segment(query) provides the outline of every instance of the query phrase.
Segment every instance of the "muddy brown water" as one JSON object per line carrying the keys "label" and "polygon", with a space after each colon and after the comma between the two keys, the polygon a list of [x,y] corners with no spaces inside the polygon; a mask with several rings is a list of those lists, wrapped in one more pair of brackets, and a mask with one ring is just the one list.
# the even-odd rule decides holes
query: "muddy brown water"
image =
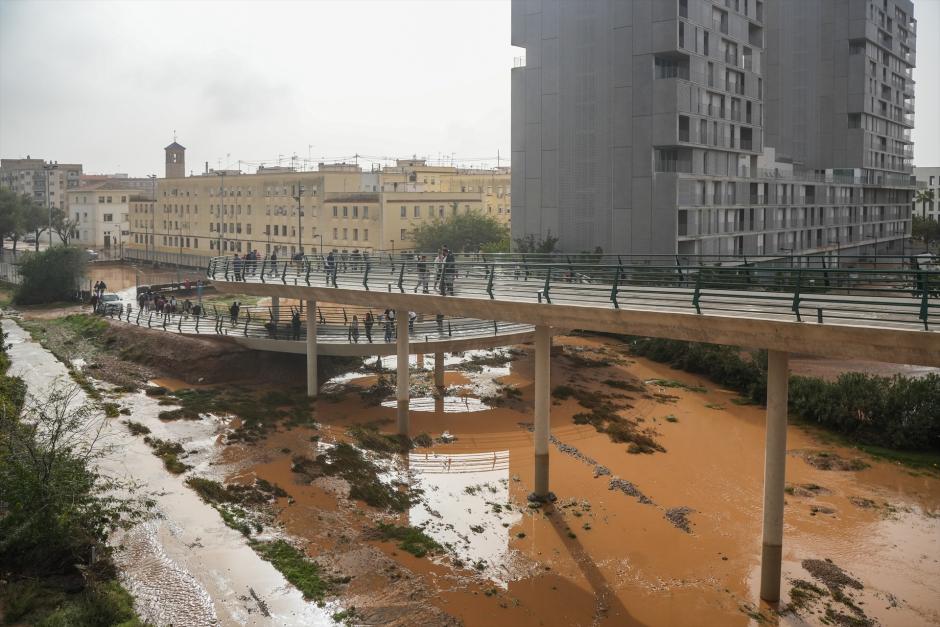
{"label": "muddy brown water", "polygon": [[[448,385],[481,384],[493,379],[518,386],[523,400],[480,411],[444,411],[443,404],[412,399],[411,434],[451,432],[458,440],[415,451],[398,463],[425,492],[424,501],[394,520],[400,524],[426,525],[430,536],[453,545],[464,566],[456,569],[452,558],[417,559],[388,542],[371,540],[362,532],[387,517],[344,497],[343,486],[324,481],[300,486],[290,469],[291,454],[317,452],[309,430],[276,432],[259,448],[228,447],[224,455],[232,480],[243,481],[257,475],[286,487],[293,500],[278,516],[288,535],[308,541],[308,553],[354,576],[343,599],[356,607],[382,606],[391,624],[443,623],[436,609],[469,625],[741,625],[754,621],[748,612],[761,611],[765,619],[784,624],[820,624],[821,614],[775,615],[757,599],[761,537],[764,409],[731,403],[734,394],[716,388],[710,381],[634,357],[622,365],[594,368],[576,367],[557,354],[552,363],[552,385],[576,384],[597,392],[615,392],[601,381],[668,379],[706,388],[705,393],[648,384],[648,391],[677,397],[670,403],[633,393],[624,417],[642,418],[668,452],[634,456],[589,425],[574,425],[571,415],[584,410],[574,399],[553,402],[551,424],[557,443],[578,449],[579,458],[551,446],[551,486],[559,501],[536,511],[525,506],[533,481],[533,435],[518,424],[531,421],[533,366],[528,356],[486,373],[448,372]],[[858,451],[824,444],[800,428],[789,427],[787,484],[823,486],[808,496],[787,495],[784,550],[784,605],[793,579],[812,580],[801,561],[828,558],[866,586],[854,598],[867,616],[887,625],[940,625],[940,479],[867,457],[870,468],[855,472],[818,470],[804,461],[801,451],[826,450],[851,460]],[[394,429],[394,407],[366,406],[356,394],[347,394],[340,402],[317,401],[321,441],[343,440],[349,424],[375,422],[387,433]],[[626,352],[624,347],[609,340],[562,337],[555,344]],[[653,502],[648,504],[608,486],[612,475],[630,482]],[[689,534],[672,524],[664,514],[672,508],[688,508]],[[595,464],[603,465],[612,474],[595,477]],[[368,386],[375,377],[360,377],[351,384]]]}

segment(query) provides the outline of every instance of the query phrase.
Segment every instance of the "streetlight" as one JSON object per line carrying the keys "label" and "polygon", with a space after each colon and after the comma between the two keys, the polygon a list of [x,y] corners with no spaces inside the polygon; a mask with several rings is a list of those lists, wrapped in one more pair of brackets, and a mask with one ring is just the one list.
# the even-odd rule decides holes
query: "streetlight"
{"label": "streetlight", "polygon": [[302,195],[304,191],[304,186],[298,183],[296,189],[297,193],[294,197],[298,204],[298,254],[302,254],[303,247],[302,246],[302,225],[301,221],[302,213]]}
{"label": "streetlight", "polygon": [[51,171],[58,169],[58,164],[44,164],[43,168],[46,172],[46,191],[49,213],[48,223],[49,235],[49,247],[52,248],[52,234],[53,236],[52,219],[53,209],[51,188],[50,175]]}
{"label": "streetlight", "polygon": [[224,183],[225,171],[216,171],[215,174],[221,177],[220,184],[220,202],[218,206],[217,212],[219,220],[217,224],[217,256],[221,256],[221,250],[222,240],[221,236],[222,228],[223,211],[224,193]]}
{"label": "streetlight", "polygon": [[318,239],[320,240],[319,246],[320,254],[321,259],[322,257],[322,245],[323,247],[322,241],[322,237],[320,234],[316,233],[312,235],[315,240]]}
{"label": "streetlight", "polygon": [[151,181],[151,199],[153,203],[153,206],[149,208],[145,207],[146,218],[145,221],[145,257],[148,261],[150,259],[149,240],[149,232],[152,225],[150,216],[155,209],[156,201],[156,197],[155,188],[157,176],[156,174],[146,175]]}

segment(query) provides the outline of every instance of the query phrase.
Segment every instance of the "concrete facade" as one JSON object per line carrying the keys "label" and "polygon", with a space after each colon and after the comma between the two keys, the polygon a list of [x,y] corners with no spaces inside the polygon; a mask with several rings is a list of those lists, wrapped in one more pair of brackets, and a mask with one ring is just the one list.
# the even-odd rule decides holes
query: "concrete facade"
{"label": "concrete facade", "polygon": [[68,192],[69,215],[75,224],[75,243],[90,248],[108,250],[122,250],[130,235],[129,226],[130,205],[142,199],[144,191],[118,181],[102,181]]}
{"label": "concrete facade", "polygon": [[[863,0],[821,3],[810,0],[654,0],[610,1],[512,0],[512,44],[526,48],[526,61],[512,69],[513,237],[557,235],[562,251],[603,250],[622,253],[787,255],[797,253],[893,251],[899,254],[910,227],[909,129],[913,112],[911,75],[916,27],[908,0],[883,0],[876,12]],[[777,43],[794,41],[810,16],[823,22],[799,36],[834,39],[825,49],[820,43],[793,50]],[[777,151],[771,141],[787,135],[797,119],[808,126]],[[879,82],[866,83],[867,55],[878,55]],[[823,128],[832,129],[826,141],[797,141]],[[884,48],[884,28],[892,29],[892,49]],[[798,105],[813,113],[797,116]]]}
{"label": "concrete facade", "polygon": [[43,206],[68,209],[67,191],[79,187],[82,170],[82,164],[61,164],[28,157],[24,159],[0,159],[0,186],[10,189],[15,193],[28,195]]}

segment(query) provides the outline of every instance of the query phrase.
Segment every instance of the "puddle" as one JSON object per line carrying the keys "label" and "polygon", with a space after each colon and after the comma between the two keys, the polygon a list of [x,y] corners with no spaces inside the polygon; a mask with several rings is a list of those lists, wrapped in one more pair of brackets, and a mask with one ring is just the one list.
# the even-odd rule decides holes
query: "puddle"
{"label": "puddle", "polygon": [[[474,397],[448,396],[441,398],[427,397],[409,398],[409,407],[410,411],[425,412],[464,413],[471,413],[485,411],[492,409],[489,405]],[[388,400],[381,403],[381,407],[393,408],[397,409],[397,400]]]}

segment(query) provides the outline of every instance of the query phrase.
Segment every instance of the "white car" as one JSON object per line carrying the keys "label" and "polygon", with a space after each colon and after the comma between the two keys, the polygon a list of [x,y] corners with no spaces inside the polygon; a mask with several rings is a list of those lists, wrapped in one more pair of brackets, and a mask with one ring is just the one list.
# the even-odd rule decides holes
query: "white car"
{"label": "white car", "polygon": [[85,251],[87,256],[88,261],[93,261],[98,259],[98,253],[93,250],[89,249]]}
{"label": "white car", "polygon": [[124,308],[124,303],[118,294],[108,292],[103,294],[100,298],[99,303],[99,311],[104,314],[120,314]]}

